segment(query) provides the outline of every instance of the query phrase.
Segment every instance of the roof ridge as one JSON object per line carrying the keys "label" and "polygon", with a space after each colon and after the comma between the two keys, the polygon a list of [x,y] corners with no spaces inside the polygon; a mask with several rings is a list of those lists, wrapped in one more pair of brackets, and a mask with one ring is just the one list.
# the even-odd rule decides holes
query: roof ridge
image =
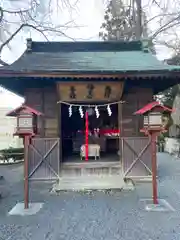
{"label": "roof ridge", "polygon": [[70,41],[63,41],[55,42],[57,41],[46,42],[42,42],[32,41],[32,39],[27,39],[27,47],[26,52],[104,52],[108,51],[112,52],[127,51],[142,51],[142,42],[140,41],[90,41],[74,41],[76,42]]}

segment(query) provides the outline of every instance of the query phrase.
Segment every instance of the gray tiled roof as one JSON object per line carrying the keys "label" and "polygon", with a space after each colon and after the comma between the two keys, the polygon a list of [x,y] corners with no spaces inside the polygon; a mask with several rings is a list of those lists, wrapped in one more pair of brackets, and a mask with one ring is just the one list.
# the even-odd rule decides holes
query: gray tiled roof
{"label": "gray tiled roof", "polygon": [[3,69],[18,72],[46,71],[57,72],[99,72],[111,72],[140,71],[173,70],[179,69],[179,67],[172,66],[165,64],[161,62],[154,56],[150,52],[144,51],[142,47],[142,43],[138,41],[134,42],[119,42],[114,42],[32,42],[30,51],[26,50],[22,56],[15,62],[9,66],[4,67]]}

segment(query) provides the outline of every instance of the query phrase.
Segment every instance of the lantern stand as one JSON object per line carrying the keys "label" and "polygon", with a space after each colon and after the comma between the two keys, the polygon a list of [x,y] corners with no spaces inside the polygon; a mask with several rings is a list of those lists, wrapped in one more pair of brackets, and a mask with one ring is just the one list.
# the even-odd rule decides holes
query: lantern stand
{"label": "lantern stand", "polygon": [[29,171],[28,167],[29,163],[28,159],[29,153],[28,153],[30,141],[32,137],[34,137],[37,133],[37,118],[38,116],[42,116],[43,114],[23,104],[19,107],[6,114],[6,116],[15,117],[16,117],[17,121],[16,129],[14,135],[18,136],[24,140],[24,208],[27,209],[29,208]]}
{"label": "lantern stand", "polygon": [[24,135],[24,207],[25,209],[29,208],[29,181],[28,177],[29,173],[28,164],[28,152],[29,148],[30,140],[33,135]]}
{"label": "lantern stand", "polygon": [[142,132],[150,138],[151,142],[151,156],[152,174],[152,188],[153,204],[158,204],[158,195],[157,178],[157,157],[156,152],[157,154],[156,144],[156,140],[157,138],[160,134],[161,133],[165,131],[164,129],[160,129],[156,131],[154,130],[141,129],[140,132]]}
{"label": "lantern stand", "polygon": [[152,186],[153,204],[157,205],[158,203],[158,197],[157,178],[157,159],[156,152],[157,154],[156,142],[157,138],[160,134],[161,133],[168,131],[166,130],[167,122],[163,122],[162,117],[162,113],[166,112],[166,113],[170,114],[173,110],[169,108],[161,105],[160,103],[155,101],[155,102],[150,103],[145,106],[133,114],[138,115],[143,115],[144,117],[144,125],[140,132],[142,132],[146,135],[149,136],[151,143],[151,154],[152,174]]}
{"label": "lantern stand", "polygon": [[88,142],[89,128],[88,113],[88,111],[86,111],[85,114],[85,129],[86,127],[85,132],[85,160],[88,161],[88,154],[89,156],[88,151]]}

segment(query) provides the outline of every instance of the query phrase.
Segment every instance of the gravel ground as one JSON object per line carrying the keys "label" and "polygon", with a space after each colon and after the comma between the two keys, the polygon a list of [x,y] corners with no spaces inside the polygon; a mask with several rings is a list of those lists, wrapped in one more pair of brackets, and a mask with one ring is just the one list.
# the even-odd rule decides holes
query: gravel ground
{"label": "gravel ground", "polygon": [[36,183],[31,184],[31,200],[37,202],[45,202],[42,210],[37,214],[33,216],[20,217],[14,216],[7,216],[8,211],[19,201],[23,201],[23,186],[21,180],[23,176],[22,166],[4,166],[0,168],[0,175],[3,174],[6,180],[0,180],[0,186],[2,190],[4,198],[0,202],[0,240],[54,240],[119,240],[153,240],[157,239],[162,240],[180,240],[180,161],[166,154],[158,154],[159,180],[159,197],[165,199],[177,210],[173,212],[150,212],[144,211],[144,207],[139,200],[143,198],[147,198],[151,197],[151,188],[150,184],[138,184],[135,191],[131,192],[111,192],[107,193],[99,192],[95,192],[91,194],[75,193],[71,192],[67,193],[62,193],[58,196],[49,193],[49,184]]}

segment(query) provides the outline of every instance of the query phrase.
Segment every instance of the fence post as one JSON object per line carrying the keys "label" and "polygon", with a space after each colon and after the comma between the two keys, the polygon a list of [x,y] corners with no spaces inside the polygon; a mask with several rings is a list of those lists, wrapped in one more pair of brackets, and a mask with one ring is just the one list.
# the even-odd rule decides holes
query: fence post
{"label": "fence post", "polygon": [[163,142],[157,142],[157,152],[164,152],[164,151],[165,145],[164,147],[165,143]]}

